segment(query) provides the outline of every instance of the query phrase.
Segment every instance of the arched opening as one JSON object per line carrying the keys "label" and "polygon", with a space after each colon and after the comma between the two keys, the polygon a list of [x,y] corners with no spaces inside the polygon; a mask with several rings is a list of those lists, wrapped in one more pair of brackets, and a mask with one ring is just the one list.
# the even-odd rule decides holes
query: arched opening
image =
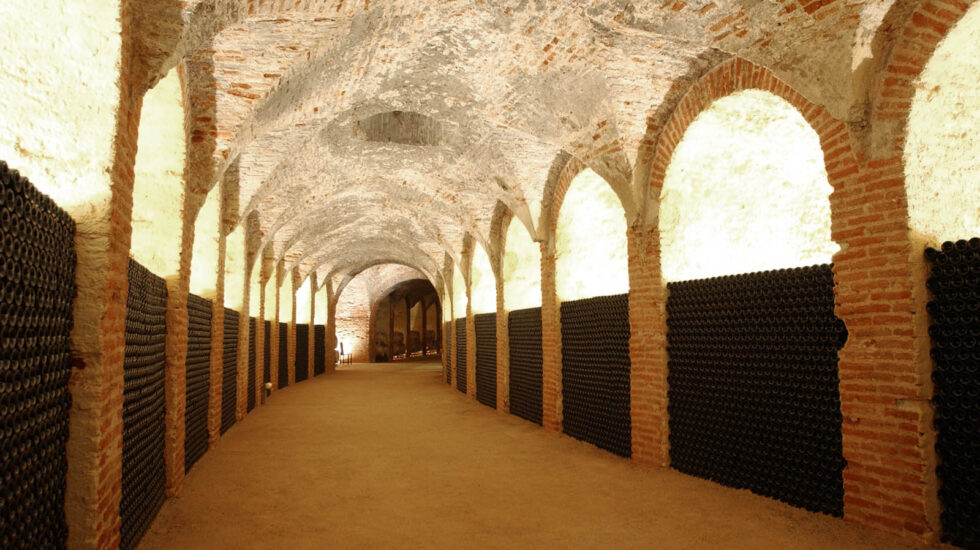
{"label": "arched opening", "polygon": [[556,286],[558,298],[564,302],[599,296],[622,294],[628,292],[629,286],[625,214],[621,202],[607,182],[590,169],[585,169],[573,179],[561,205],[555,233],[556,267]]}
{"label": "arched opening", "polygon": [[493,271],[488,255],[481,245],[475,244],[471,266],[471,311],[474,315],[495,312],[497,308],[496,297],[496,283]]}
{"label": "arched opening", "polygon": [[[371,333],[370,335],[372,283],[371,270],[366,270],[353,278],[342,290],[338,298],[335,313],[335,317],[337,340],[337,349],[342,352],[345,357],[349,355],[352,362],[369,362],[374,355],[371,349]],[[400,318],[405,319],[404,308]]]}
{"label": "arched opening", "polygon": [[828,181],[819,137],[795,107],[776,95],[762,90],[746,90],[715,101],[690,125],[674,152],[667,170],[661,195],[660,224],[663,278],[667,281],[682,281],[723,275],[827,263],[840,247],[831,239],[829,195],[832,189]]}
{"label": "arched opening", "polygon": [[375,346],[373,361],[380,362],[439,354],[438,347],[433,345],[438,329],[438,297],[432,284],[427,279],[410,279],[398,283],[382,292],[374,307],[372,320]]}
{"label": "arched opening", "polygon": [[308,276],[296,291],[296,324],[309,324],[312,312],[311,307],[311,280]]}
{"label": "arched opening", "polygon": [[557,296],[560,302],[561,352],[561,391],[562,429],[566,434],[622,456],[631,456],[632,448],[631,440],[629,326],[627,239],[625,212],[619,199],[607,182],[590,169],[584,169],[571,182],[560,205],[555,233],[555,280]]}
{"label": "arched opening", "polygon": [[133,194],[131,253],[134,260],[162,278],[177,275],[179,267],[179,253],[181,246],[181,207],[183,203],[185,151],[185,134],[182,83],[177,70],[173,70],[144,96],[140,122]]}
{"label": "arched opening", "polygon": [[214,299],[216,295],[216,289],[218,265],[218,249],[220,225],[220,191],[217,185],[208,195],[203,205],[198,212],[194,227],[194,238],[189,287],[191,293],[207,299]]}
{"label": "arched opening", "polygon": [[980,84],[980,6],[973,6],[941,42],[919,76],[910,110],[904,152],[910,224],[914,234],[930,247],[942,242],[980,236],[980,94],[976,93]]}
{"label": "arched opening", "polygon": [[541,306],[541,260],[540,245],[532,240],[526,229],[517,218],[511,218],[505,240],[505,250],[502,269],[503,275],[504,309],[508,311],[539,307]]}
{"label": "arched opening", "polygon": [[[661,199],[662,274],[668,284],[667,325],[670,466],[680,471],[782,500],[792,505],[837,516],[843,515],[843,472],[842,425],[837,354],[847,336],[842,322],[836,318],[833,274],[829,262],[839,247],[830,237],[830,192],[819,137],[796,108],[782,98],[763,90],[745,90],[715,101],[691,123],[677,147],[667,169]],[[798,421],[803,410],[809,417],[804,425]]]}
{"label": "arched opening", "polygon": [[[904,165],[914,263],[925,268],[912,271],[918,277],[930,277],[915,284],[920,333],[932,337],[922,344],[920,374],[931,374],[934,410],[936,473],[938,480],[939,519],[943,542],[971,549],[980,539],[975,495],[980,477],[980,463],[966,450],[976,446],[976,400],[966,397],[977,392],[976,370],[971,374],[963,359],[980,353],[976,338],[976,298],[980,248],[980,93],[980,5],[973,5],[940,42],[915,82],[904,144]],[[926,247],[931,247],[925,256],[920,252]]]}
{"label": "arched opening", "polygon": [[226,237],[225,248],[224,304],[226,308],[241,311],[244,304],[245,260],[245,237],[243,228],[240,224]]}

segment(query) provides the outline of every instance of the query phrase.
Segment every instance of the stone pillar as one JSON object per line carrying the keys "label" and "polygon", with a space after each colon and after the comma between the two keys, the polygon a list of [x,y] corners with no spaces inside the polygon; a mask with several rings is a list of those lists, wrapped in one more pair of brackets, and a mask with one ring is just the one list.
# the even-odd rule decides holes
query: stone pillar
{"label": "stone pillar", "polygon": [[560,305],[557,295],[555,275],[556,265],[555,253],[549,243],[545,242],[541,244],[541,280],[542,302],[541,314],[542,320],[542,365],[543,403],[542,426],[548,430],[561,431],[562,419],[561,386],[561,343],[560,320]]}
{"label": "stone pillar", "polygon": [[422,312],[421,321],[421,327],[420,338],[421,350],[423,357],[427,354],[428,347],[426,342],[427,324],[427,309],[424,298],[421,301],[421,308]]}
{"label": "stone pillar", "polygon": [[289,284],[291,305],[291,314],[287,331],[287,339],[288,343],[287,354],[287,368],[289,384],[290,386],[296,383],[296,343],[297,301],[296,294],[299,284],[299,276],[298,272],[295,268],[289,272]]}
{"label": "stone pillar", "polygon": [[668,441],[666,319],[665,311],[666,295],[660,269],[660,232],[655,230],[627,229],[630,286],[629,301],[631,376],[631,402],[632,455],[633,461],[664,467],[669,464]]}
{"label": "stone pillar", "polygon": [[[471,285],[468,279],[466,283],[467,304],[465,315],[465,333],[463,336],[466,340],[466,369],[467,395],[475,400],[476,396],[476,340],[475,317],[472,310],[472,303]],[[473,262],[470,261],[470,268]]]}
{"label": "stone pillar", "polygon": [[[500,256],[501,260],[497,262],[496,287],[496,354],[497,410],[509,414],[509,371],[510,367],[509,356],[510,347],[509,336],[508,313],[505,308],[504,297],[504,282],[502,272],[502,264],[503,252]],[[500,237],[503,243],[504,237]]]}
{"label": "stone pillar", "polygon": [[209,449],[214,447],[220,438],[223,380],[223,350],[224,328],[224,280],[226,245],[226,236],[222,227],[218,227],[218,252],[215,294],[212,298],[211,346],[210,357],[210,385],[208,415]]}
{"label": "stone pillar", "polygon": [[334,372],[336,368],[336,355],[335,350],[337,346],[336,327],[336,298],[332,286],[332,281],[326,281],[328,297],[328,315],[326,332],[327,334],[327,346],[328,360],[326,366],[328,372]]}
{"label": "stone pillar", "polygon": [[315,318],[316,314],[316,301],[317,281],[316,272],[310,273],[310,308],[308,348],[308,378],[311,379],[315,376],[315,352],[316,330]]}

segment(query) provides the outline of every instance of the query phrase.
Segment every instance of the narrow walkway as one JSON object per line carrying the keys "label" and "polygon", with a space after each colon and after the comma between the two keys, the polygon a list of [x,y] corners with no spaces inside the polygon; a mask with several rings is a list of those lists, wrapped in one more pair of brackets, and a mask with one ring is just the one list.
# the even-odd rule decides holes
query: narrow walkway
{"label": "narrow walkway", "polygon": [[899,540],[860,529],[841,520],[813,514],[743,491],[733,490],[671,471],[641,468],[598,449],[480,405],[442,383],[438,365],[427,363],[354,365],[283,390],[229,432],[188,474],[180,496],[167,501],[139,549],[245,549],[498,548],[791,549],[896,549],[913,547]]}

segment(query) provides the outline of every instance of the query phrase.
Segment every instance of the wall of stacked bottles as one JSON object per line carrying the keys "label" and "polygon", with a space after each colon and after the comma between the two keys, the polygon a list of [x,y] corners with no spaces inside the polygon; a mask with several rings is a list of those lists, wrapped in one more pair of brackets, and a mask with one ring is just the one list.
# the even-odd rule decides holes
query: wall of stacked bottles
{"label": "wall of stacked bottles", "polygon": [[188,337],[186,366],[185,453],[185,472],[189,470],[207,450],[209,436],[207,423],[210,385],[210,376],[211,324],[212,310],[211,301],[189,293],[187,302],[188,320]]}
{"label": "wall of stacked bottles", "polygon": [[296,324],[296,355],[295,378],[296,382],[304,381],[308,378],[309,372],[309,353],[308,349],[309,341],[309,324]]}
{"label": "wall of stacked bottles", "polygon": [[591,298],[561,303],[563,431],[567,434],[624,457],[631,456],[630,376],[631,364],[629,353],[630,326],[627,294]]}
{"label": "wall of stacked bottles", "polygon": [[249,322],[248,359],[247,402],[247,411],[253,410],[256,403],[255,399],[256,389],[256,317],[250,317]]}
{"label": "wall of stacked bottles", "polygon": [[843,460],[841,437],[842,419],[839,393],[838,352],[847,338],[846,327],[834,314],[833,276],[830,264],[747,274],[668,284],[667,310],[669,367],[668,384],[671,465],[679,471],[774,498],[808,510],[839,516],[843,514]]}
{"label": "wall of stacked bottles", "polygon": [[69,335],[73,325],[72,308],[75,291],[74,221],[24,178],[0,160],[0,237],[3,253],[0,257],[0,480],[0,549],[65,548],[67,533],[64,510],[67,463],[65,447],[68,438],[71,398],[67,388],[70,371]]}
{"label": "wall of stacked bottles", "polygon": [[456,344],[456,375],[457,389],[463,393],[467,393],[466,335],[466,318],[461,318],[456,320],[455,330],[457,335]]}
{"label": "wall of stacked bottles", "polygon": [[543,406],[542,401],[542,328],[541,317],[541,307],[510,312],[508,318],[508,328],[510,347],[510,391],[509,395],[510,413],[540,425],[542,421]]}
{"label": "wall of stacked bottles", "polygon": [[222,411],[220,433],[224,434],[236,421],[237,397],[237,378],[238,334],[239,316],[238,312],[228,308],[224,308],[223,344],[222,365]]}
{"label": "wall of stacked bottles", "polygon": [[446,343],[446,382],[448,386],[452,384],[451,376],[452,360],[451,354],[449,352],[450,348],[449,346],[451,341],[452,327],[452,322],[445,322],[445,338],[444,342]]}
{"label": "wall of stacked bottles", "polygon": [[937,430],[936,452],[939,458],[937,473],[940,484],[939,496],[942,508],[941,517],[943,541],[965,548],[980,548],[980,238],[943,243],[941,250],[927,249],[926,256],[933,267],[927,285],[932,295],[927,309],[931,317],[930,334],[934,343],[931,354],[935,364],[933,375],[934,386],[935,426]]}
{"label": "wall of stacked bottles", "polygon": [[263,382],[267,383],[271,382],[271,345],[272,321],[264,321],[264,337],[263,360]]}
{"label": "wall of stacked bottles", "polygon": [[496,334],[496,313],[475,314],[476,344],[476,388],[477,400],[481,403],[492,408],[496,408],[497,381],[496,354],[497,339]]}
{"label": "wall of stacked bottles", "polygon": [[129,284],[125,327],[122,479],[120,509],[120,548],[127,550],[135,547],[155,517],[164,501],[166,477],[164,458],[165,410],[164,389],[167,291],[165,281],[130,258],[128,270]]}
{"label": "wall of stacked bottles", "polygon": [[320,375],[325,373],[326,361],[326,327],[323,325],[314,325],[314,355],[313,364],[314,376]]}
{"label": "wall of stacked bottles", "polygon": [[278,389],[285,388],[288,384],[288,347],[287,343],[288,333],[288,325],[285,323],[278,323],[279,335],[278,356]]}

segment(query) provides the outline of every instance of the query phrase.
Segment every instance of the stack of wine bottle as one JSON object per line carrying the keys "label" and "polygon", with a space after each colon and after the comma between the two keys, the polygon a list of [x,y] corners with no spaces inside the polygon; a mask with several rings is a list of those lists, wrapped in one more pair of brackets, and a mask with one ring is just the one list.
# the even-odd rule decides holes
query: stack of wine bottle
{"label": "stack of wine bottle", "polygon": [[830,264],[731,276],[668,284],[667,310],[669,367],[668,384],[671,465],[679,471],[774,498],[808,510],[841,516],[843,509],[843,466],[838,366],[838,351],[847,339],[846,327],[834,314],[833,272]]}
{"label": "stack of wine bottle", "polygon": [[271,355],[272,327],[272,321],[263,321],[264,325],[263,339],[264,343],[263,352],[263,383],[267,383],[271,382],[271,368],[272,370]]}
{"label": "stack of wine bottle", "polygon": [[288,324],[279,322],[278,327],[279,332],[278,349],[278,388],[281,389],[289,385],[288,374]]}
{"label": "stack of wine bottle", "polygon": [[188,321],[188,339],[186,363],[185,456],[185,472],[189,470],[206,451],[208,446],[208,415],[210,384],[211,328],[212,302],[190,293],[187,300]]}
{"label": "stack of wine bottle", "polygon": [[220,433],[224,434],[236,421],[237,397],[237,374],[239,312],[228,308],[224,308],[222,368],[222,416]]}
{"label": "stack of wine bottle", "polygon": [[309,370],[309,324],[298,324],[295,326],[296,332],[296,354],[295,377],[296,382],[304,381],[308,378]]}
{"label": "stack of wine bottle", "polygon": [[447,352],[446,353],[446,381],[447,385],[452,385],[451,374],[452,359],[449,352],[451,339],[451,332],[452,322],[445,322],[445,343]]}
{"label": "stack of wine bottle", "polygon": [[315,376],[325,373],[326,355],[325,357],[326,345],[326,331],[324,325],[314,325],[314,358],[313,362],[314,366],[314,376]]}
{"label": "stack of wine bottle", "polygon": [[255,399],[256,391],[256,327],[257,323],[255,317],[250,317],[249,322],[248,359],[248,372],[246,406],[248,412],[253,410],[256,403]]}
{"label": "stack of wine bottle", "polygon": [[67,532],[64,510],[67,463],[65,445],[68,438],[68,418],[71,400],[67,387],[71,365],[69,346],[75,285],[74,221],[39,190],[0,160],[0,345],[0,549],[61,549],[65,547]]}
{"label": "stack of wine bottle", "polygon": [[467,392],[467,376],[466,321],[465,317],[455,320],[456,342],[456,375],[457,389],[464,394]]}
{"label": "stack of wine bottle", "polygon": [[631,365],[629,350],[630,329],[628,294],[598,297],[561,303],[563,430],[567,434],[624,457],[631,457],[630,371]]}
{"label": "stack of wine bottle", "polygon": [[541,307],[510,312],[508,318],[508,329],[510,348],[510,366],[509,397],[510,413],[540,425],[542,421],[542,391],[542,342]]}
{"label": "stack of wine bottle", "polygon": [[129,283],[125,329],[123,431],[120,548],[127,550],[135,547],[155,517],[165,498],[166,475],[164,457],[165,409],[164,390],[167,291],[165,281],[131,259],[129,263],[128,276]]}
{"label": "stack of wine bottle", "polygon": [[940,483],[939,496],[942,507],[941,520],[944,541],[969,549],[980,549],[980,238],[943,243],[941,250],[927,249],[926,256],[932,265],[931,276],[926,283],[933,296],[927,307],[931,318],[930,334],[933,342],[931,354],[935,365],[933,375],[934,386],[935,426],[937,430],[936,452],[939,458],[937,473]]}
{"label": "stack of wine bottle", "polygon": [[492,408],[496,408],[497,379],[496,352],[497,339],[496,334],[496,313],[475,314],[476,344],[476,388],[477,400],[481,403]]}

